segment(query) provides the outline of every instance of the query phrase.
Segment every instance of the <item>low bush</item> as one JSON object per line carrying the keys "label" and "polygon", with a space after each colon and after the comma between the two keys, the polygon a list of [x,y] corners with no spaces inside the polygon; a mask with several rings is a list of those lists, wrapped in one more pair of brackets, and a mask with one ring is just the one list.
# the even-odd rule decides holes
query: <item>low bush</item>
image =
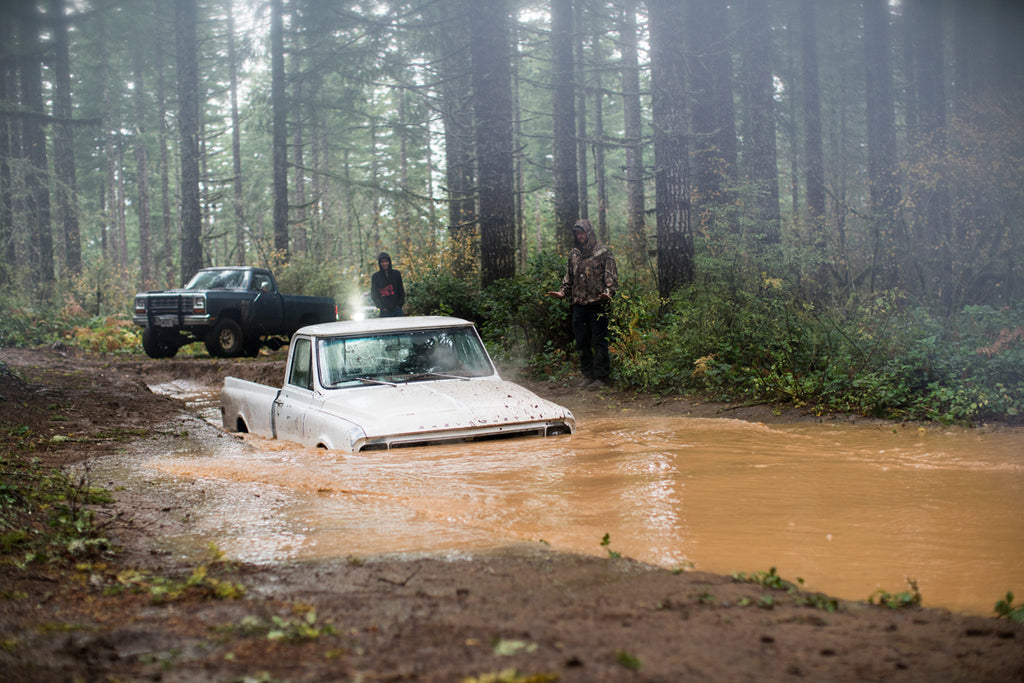
{"label": "low bush", "polygon": [[758,291],[714,288],[698,284],[678,290],[666,307],[650,297],[623,295],[617,300],[613,356],[617,381],[641,389],[675,393],[700,392],[721,400],[786,403],[820,411],[848,411],[887,418],[966,423],[992,419],[1018,421],[1024,411],[1024,329],[1022,312],[974,305],[944,320],[894,292],[887,292],[847,309],[818,307],[789,294],[783,282],[767,280]]}
{"label": "low bush", "polygon": [[537,355],[549,355],[552,349],[570,349],[572,344],[572,336],[568,302],[546,296],[548,292],[558,288],[564,274],[565,264],[564,257],[544,252],[531,260],[526,270],[514,277],[493,283],[482,295],[479,302],[481,333],[498,355],[513,358],[530,358]]}
{"label": "low bush", "polygon": [[[896,290],[826,306],[810,302],[800,283],[766,275],[764,271],[736,266],[677,290],[669,300],[660,299],[650,286],[626,274],[612,303],[610,334],[614,383],[622,387],[669,394],[696,393],[718,400],[788,404],[818,412],[850,412],[879,417],[969,424],[984,421],[1024,422],[1024,306],[1000,309],[975,304],[943,317]],[[410,263],[417,275],[407,282],[407,313],[451,315],[475,321],[496,360],[520,359],[534,376],[560,380],[575,373],[576,358],[568,302],[545,296],[559,285],[565,269],[565,255],[547,252],[534,257],[523,272],[479,290],[475,272],[456,277],[449,258]],[[74,294],[84,286],[68,293],[63,305],[29,304],[10,294],[0,300],[0,346],[34,346],[59,342],[98,352],[140,352],[139,331],[131,324],[126,303],[89,304],[87,314]],[[282,283],[303,283],[305,293],[326,293],[337,276],[303,261],[282,270]],[[108,307],[117,312],[96,312]]]}

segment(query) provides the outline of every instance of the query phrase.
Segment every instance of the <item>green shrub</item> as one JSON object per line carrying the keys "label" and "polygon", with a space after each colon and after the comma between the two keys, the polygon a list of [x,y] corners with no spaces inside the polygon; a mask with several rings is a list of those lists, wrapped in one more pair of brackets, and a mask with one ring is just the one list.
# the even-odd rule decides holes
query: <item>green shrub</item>
{"label": "green shrub", "polygon": [[893,292],[882,293],[858,305],[825,309],[804,301],[795,288],[781,280],[764,278],[756,290],[699,283],[678,290],[657,319],[652,320],[657,300],[626,294],[616,304],[616,376],[627,385],[663,391],[699,391],[717,399],[790,403],[819,411],[850,411],[893,419],[916,419],[964,423],[987,419],[1019,420],[1024,411],[1024,328],[1021,313],[973,306],[945,320]]}
{"label": "green shrub", "polygon": [[638,288],[631,280],[621,282],[620,290],[613,300],[610,327],[610,351],[612,355],[613,378],[621,385],[646,390],[678,390],[685,385],[685,379],[681,376],[679,366],[665,360],[675,342],[669,333],[663,330],[659,322],[659,311],[664,302],[658,298],[657,293]]}
{"label": "green shrub", "polygon": [[[790,404],[820,413],[839,411],[882,417],[968,424],[988,420],[1024,422],[1024,307],[997,309],[987,306],[968,306],[954,314],[940,316],[896,289],[825,306],[808,299],[808,280],[795,268],[784,277],[770,277],[764,264],[712,256],[699,260],[701,278],[662,301],[648,282],[649,273],[622,275],[610,323],[613,381],[623,387],[666,393],[698,393],[717,400]],[[565,254],[545,251],[533,258],[523,272],[480,290],[475,269],[456,276],[454,255],[409,261],[406,312],[415,315],[444,314],[474,321],[496,359],[523,358],[533,376],[560,380],[574,374],[577,359],[571,328],[569,302],[545,296],[559,285],[565,271]],[[66,285],[68,289],[55,297],[62,304],[32,302],[11,290],[0,295],[0,346],[35,346],[60,342],[97,352],[139,351],[138,330],[129,322],[130,290],[124,279],[97,265]],[[342,296],[339,283],[356,283],[357,277],[305,259],[277,269],[280,287],[290,293]]]}
{"label": "green shrub", "polygon": [[546,296],[547,292],[557,289],[564,273],[565,258],[552,253],[542,253],[533,258],[525,271],[513,277],[495,282],[482,295],[479,302],[481,332],[486,340],[504,356],[530,358],[538,354],[549,353],[551,348],[566,349],[572,345],[572,337],[568,302]]}
{"label": "green shrub", "polygon": [[73,337],[73,329],[79,325],[89,325],[89,319],[79,307],[71,305],[59,308],[46,304],[36,306],[26,301],[0,300],[0,308],[3,312],[0,316],[0,347],[29,347],[66,341]]}
{"label": "green shrub", "polygon": [[92,352],[138,352],[141,345],[141,329],[133,323],[127,314],[90,318],[72,328],[66,335],[67,340],[74,346]]}
{"label": "green shrub", "polygon": [[474,321],[478,319],[478,303],[480,296],[479,287],[456,276],[440,266],[432,266],[421,272],[415,282],[405,279],[406,299],[405,313],[417,315],[449,315]]}
{"label": "green shrub", "polygon": [[287,264],[274,269],[274,274],[280,291],[287,294],[298,295],[331,297],[337,300],[342,298],[343,293],[339,285],[346,280],[339,266],[325,264],[308,259],[294,259]]}

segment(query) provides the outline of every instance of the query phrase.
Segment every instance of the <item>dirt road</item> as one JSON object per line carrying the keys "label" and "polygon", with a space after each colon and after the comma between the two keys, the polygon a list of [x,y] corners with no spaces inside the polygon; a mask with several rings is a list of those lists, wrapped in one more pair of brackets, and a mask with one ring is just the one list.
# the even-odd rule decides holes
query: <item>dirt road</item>
{"label": "dirt road", "polygon": [[[866,605],[803,592],[762,573],[754,583],[698,572],[675,573],[622,558],[587,557],[524,549],[454,560],[439,558],[352,560],[256,567],[224,562],[212,552],[208,562],[184,567],[159,551],[159,535],[188,524],[188,499],[150,499],[116,489],[112,501],[95,507],[109,549],[55,553],[46,561],[29,561],[19,549],[15,527],[39,522],[23,514],[9,488],[0,489],[0,678],[4,681],[327,681],[762,681],[766,680],[893,681],[1024,681],[1024,627],[1005,620],[955,615],[943,610]],[[276,383],[281,373],[281,358],[229,361],[197,358],[158,361],[82,355],[70,349],[0,350],[0,432],[5,480],[25,468],[59,468],[147,441],[170,446],[197,421],[179,402],[152,394],[145,385],[186,377],[216,384],[227,374]],[[600,401],[674,413],[765,419],[771,411],[607,393],[587,395],[557,387],[530,385],[536,391],[574,408],[575,401]]]}

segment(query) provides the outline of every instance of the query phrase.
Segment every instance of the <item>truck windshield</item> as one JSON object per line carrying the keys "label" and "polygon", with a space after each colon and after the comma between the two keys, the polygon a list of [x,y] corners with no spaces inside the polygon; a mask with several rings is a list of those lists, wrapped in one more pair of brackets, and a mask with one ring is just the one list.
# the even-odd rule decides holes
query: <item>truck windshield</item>
{"label": "truck windshield", "polygon": [[319,342],[321,381],[328,388],[362,385],[368,382],[399,383],[423,379],[484,377],[494,374],[494,368],[474,328],[449,328],[340,338],[323,338]]}
{"label": "truck windshield", "polygon": [[235,289],[245,287],[246,271],[234,269],[207,269],[199,272],[185,285],[185,289],[198,290],[221,289]]}

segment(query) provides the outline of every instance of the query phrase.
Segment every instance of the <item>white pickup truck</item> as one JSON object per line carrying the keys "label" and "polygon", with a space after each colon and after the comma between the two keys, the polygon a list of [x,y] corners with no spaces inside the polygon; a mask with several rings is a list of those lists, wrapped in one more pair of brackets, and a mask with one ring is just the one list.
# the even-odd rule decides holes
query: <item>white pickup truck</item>
{"label": "white pickup truck", "polygon": [[550,436],[574,433],[576,421],[570,411],[500,377],[472,323],[461,319],[437,316],[412,316],[326,323],[301,328],[292,336],[283,387],[276,388],[232,377],[226,377],[221,395],[222,426],[227,430],[292,441],[302,445],[351,452],[400,446],[515,436]]}

